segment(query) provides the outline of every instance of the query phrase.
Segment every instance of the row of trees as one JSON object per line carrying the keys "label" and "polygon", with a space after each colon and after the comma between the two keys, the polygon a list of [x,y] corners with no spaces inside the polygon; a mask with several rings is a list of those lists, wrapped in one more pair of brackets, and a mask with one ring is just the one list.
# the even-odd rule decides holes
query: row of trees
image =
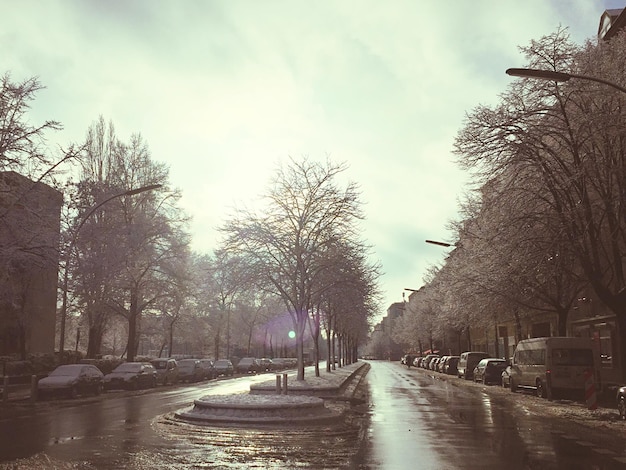
{"label": "row of trees", "polygon": [[[350,362],[356,357],[356,347],[366,339],[370,318],[377,309],[379,266],[368,261],[369,249],[359,237],[358,225],[363,217],[357,189],[351,182],[342,189],[337,180],[346,169],[345,165],[291,159],[287,166],[279,168],[258,210],[236,210],[222,226],[223,242],[212,254],[193,253],[189,248],[188,218],[178,205],[182,193],[170,185],[168,167],[153,160],[146,142],[137,133],[124,142],[102,117],[89,127],[84,142],[62,151],[57,159],[43,157],[45,131],[59,130],[61,124],[51,121],[37,128],[25,126],[27,106],[41,86],[35,79],[15,84],[6,74],[2,86],[0,114],[0,169],[15,169],[54,186],[65,193],[60,251],[62,312],[59,324],[62,348],[65,344],[65,331],[75,331],[75,349],[85,346],[88,358],[105,353],[125,354],[129,361],[145,351],[142,344],[149,343],[149,352],[201,354],[218,358],[256,350],[272,356],[294,346],[299,360],[299,379],[304,377],[305,342],[310,342],[319,360],[319,346],[324,336],[327,350]],[[73,178],[61,177],[62,162],[74,163]],[[287,337],[289,330],[295,331],[295,341]],[[138,193],[128,190],[150,188]]]}
{"label": "row of trees", "polygon": [[[517,326],[517,339],[521,336],[520,326],[525,316],[547,314],[558,316],[558,334],[566,335],[569,315],[585,294],[591,292],[616,319],[621,341],[621,366],[626,369],[626,95],[608,86],[591,81],[575,80],[562,84],[550,81],[524,79],[513,82],[495,106],[479,106],[470,113],[455,142],[456,155],[461,166],[473,174],[474,188],[463,203],[461,221],[452,224],[459,241],[444,264],[431,270],[421,293],[407,311],[397,338],[408,344],[440,338],[447,327],[458,333],[467,332],[469,326],[493,326],[496,322],[513,321]],[[566,30],[560,29],[523,49],[529,68],[568,72],[601,78],[623,86],[626,75],[626,37],[623,32],[609,42],[572,44]]]}

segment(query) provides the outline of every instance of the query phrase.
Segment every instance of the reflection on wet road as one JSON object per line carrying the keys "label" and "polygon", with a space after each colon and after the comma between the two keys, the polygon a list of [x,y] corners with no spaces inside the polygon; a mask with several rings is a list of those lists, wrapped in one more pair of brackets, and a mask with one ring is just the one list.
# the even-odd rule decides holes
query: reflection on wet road
{"label": "reflection on wet road", "polygon": [[366,468],[377,469],[482,469],[543,469],[574,469],[605,470],[622,468],[623,463],[607,453],[579,441],[562,430],[562,423],[548,421],[540,415],[529,413],[513,413],[509,401],[482,393],[478,388],[461,386],[453,380],[446,381],[420,371],[406,369],[395,363],[373,361],[368,378],[372,405]]}
{"label": "reflection on wet road", "polygon": [[[252,383],[271,379],[271,375],[249,376],[177,388],[171,387],[140,393],[114,392],[101,397],[36,404],[31,412],[13,419],[0,419],[0,469],[26,468],[30,469],[69,468],[82,470],[105,469],[194,469],[198,468],[261,469],[289,469],[428,470],[432,469],[615,470],[624,466],[624,443],[619,439],[611,449],[601,447],[606,434],[598,433],[583,439],[565,419],[548,419],[524,406],[523,396],[488,394],[481,387],[467,385],[459,379],[443,380],[434,373],[406,369],[397,363],[373,361],[362,390],[368,389],[369,404],[356,404],[347,414],[346,422],[335,426],[271,427],[248,429],[226,426],[214,427],[185,423],[172,418],[175,411],[191,407],[193,400],[209,394],[245,393]],[[16,458],[36,459],[20,467],[12,466]],[[348,405],[343,400],[326,404],[343,409]]]}
{"label": "reflection on wet road", "polygon": [[242,393],[249,390],[250,384],[267,380],[268,376],[259,375],[220,381],[212,381],[188,387],[163,389],[156,392],[133,394],[118,392],[109,393],[99,399],[88,399],[77,402],[66,400],[53,404],[41,402],[27,415],[12,419],[0,420],[0,461],[7,461],[30,456],[42,452],[51,457],[63,461],[85,461],[98,463],[97,468],[121,468],[115,462],[122,456],[126,456],[149,449],[150,454],[153,450],[163,449],[166,453],[173,444],[152,430],[151,423],[156,417],[191,405],[196,398],[215,393]]}

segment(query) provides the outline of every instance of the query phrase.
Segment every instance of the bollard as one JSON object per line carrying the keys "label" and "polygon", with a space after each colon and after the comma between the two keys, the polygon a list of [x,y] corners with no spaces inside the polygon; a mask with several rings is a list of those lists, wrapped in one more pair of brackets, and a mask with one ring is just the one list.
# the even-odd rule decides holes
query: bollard
{"label": "bollard", "polygon": [[593,371],[587,369],[584,376],[585,380],[585,399],[588,410],[596,410],[598,405],[597,404],[597,398],[594,381]]}
{"label": "bollard", "polygon": [[9,388],[9,378],[8,376],[4,376],[3,379],[3,389],[2,398],[4,402],[8,401],[9,391],[8,386]]}
{"label": "bollard", "polygon": [[31,379],[31,392],[30,399],[31,397],[31,402],[36,402],[37,400],[37,376],[32,374]]}
{"label": "bollard", "polygon": [[289,374],[285,373],[283,375],[283,394],[287,395],[288,393],[288,375]]}
{"label": "bollard", "polygon": [[276,377],[276,393],[280,395],[281,393],[281,378],[280,374],[277,374]]}

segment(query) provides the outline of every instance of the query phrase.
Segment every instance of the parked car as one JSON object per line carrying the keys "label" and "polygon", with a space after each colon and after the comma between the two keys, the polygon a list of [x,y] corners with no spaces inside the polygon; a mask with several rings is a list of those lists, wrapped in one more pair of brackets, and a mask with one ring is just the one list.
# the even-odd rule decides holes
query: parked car
{"label": "parked car", "polygon": [[473,373],[474,369],[479,362],[483,359],[489,357],[489,354],[484,352],[470,351],[466,351],[459,356],[459,360],[457,366],[457,377],[462,378],[469,380],[473,378]]}
{"label": "parked car", "polygon": [[211,359],[199,359],[199,365],[203,372],[203,379],[213,379],[217,377],[217,374],[214,367],[214,361]]}
{"label": "parked car", "polygon": [[485,358],[480,361],[474,369],[473,374],[475,382],[481,382],[486,385],[495,383],[500,384],[502,379],[502,373],[509,364],[506,360],[498,358]]}
{"label": "parked car", "polygon": [[127,362],[119,365],[110,373],[105,375],[104,380],[104,385],[106,390],[117,389],[130,389],[135,390],[141,388],[157,387],[157,372],[155,368],[152,364],[137,362]]}
{"label": "parked car", "polygon": [[273,358],[272,360],[271,358],[272,364],[272,368],[271,370],[275,371],[279,371],[284,369],[286,368],[286,364],[283,358]]}
{"label": "parked car", "polygon": [[443,369],[443,373],[449,375],[457,375],[457,366],[459,358],[459,356],[448,356],[445,362]]}
{"label": "parked car", "polygon": [[234,367],[231,361],[226,359],[221,359],[215,361],[214,365],[217,375],[234,376]]}
{"label": "parked car", "polygon": [[64,393],[74,398],[80,394],[91,393],[98,395],[102,392],[104,384],[104,376],[100,370],[93,365],[85,364],[71,364],[59,366],[55,369],[46,377],[39,380],[37,386],[37,390],[39,398],[44,398],[52,395]]}
{"label": "parked car", "polygon": [[443,372],[443,368],[447,359],[449,356],[445,355],[447,356],[442,356],[436,364],[436,371],[441,373]]}
{"label": "parked car", "polygon": [[181,359],[183,360],[177,361],[179,373],[179,380],[182,382],[197,382],[203,379],[204,373],[201,367],[198,359]]}
{"label": "parked car", "polygon": [[259,366],[261,371],[265,371],[265,372],[273,370],[273,363],[271,359],[267,358],[261,358],[258,360]]}
{"label": "parked car", "polygon": [[437,364],[440,359],[440,358],[438,355],[437,357],[433,357],[428,364],[428,367],[426,367],[430,370],[435,370]]}
{"label": "parked car", "polygon": [[177,362],[174,358],[161,358],[152,360],[151,363],[155,368],[157,372],[157,379],[158,383],[165,385],[170,384],[174,384],[178,382],[179,378],[179,374]]}
{"label": "parked car", "polygon": [[510,391],[514,392],[519,388],[533,389],[539,397],[553,396],[557,393],[584,393],[585,387],[586,374],[591,373],[597,384],[600,367],[600,355],[595,351],[592,338],[576,337],[543,337],[521,340],[517,345],[511,363]]}
{"label": "parked car", "polygon": [[430,362],[434,357],[439,357],[439,355],[437,354],[429,354],[425,356],[424,356],[420,364],[420,367],[425,368],[427,369]]}
{"label": "parked car", "polygon": [[243,357],[237,364],[236,368],[236,372],[245,374],[252,373],[254,374],[260,372],[260,366],[256,358],[250,357]]}
{"label": "parked car", "polygon": [[619,412],[620,419],[625,420],[626,418],[626,386],[620,386],[617,392],[616,401],[617,408]]}

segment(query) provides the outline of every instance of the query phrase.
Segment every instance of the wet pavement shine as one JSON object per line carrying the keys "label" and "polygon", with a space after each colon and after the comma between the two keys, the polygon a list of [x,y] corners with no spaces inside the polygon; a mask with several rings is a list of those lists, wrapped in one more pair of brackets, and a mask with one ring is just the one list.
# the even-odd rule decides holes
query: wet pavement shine
{"label": "wet pavement shine", "polygon": [[395,363],[374,361],[368,376],[371,422],[367,436],[367,450],[362,468],[393,470],[416,469],[425,470],[456,469],[559,470],[610,470],[626,468],[623,443],[611,448],[602,445],[606,441],[598,431],[594,440],[589,440],[589,430],[564,419],[549,417],[528,405],[536,398],[515,394],[493,396],[485,392],[484,386],[471,384],[455,378],[446,379],[434,372],[406,368]]}
{"label": "wet pavement shine", "polygon": [[535,398],[487,388],[454,378],[445,379],[433,372],[405,368],[398,363],[371,361],[369,372],[348,398],[327,401],[327,406],[345,412],[345,420],[335,425],[279,426],[198,425],[176,419],[174,412],[190,407],[193,400],[209,394],[241,393],[268,377],[243,377],[177,388],[165,388],[143,393],[107,394],[100,398],[39,404],[20,416],[0,418],[0,469],[12,470],[65,469],[290,469],[423,470],[487,469],[528,470],[614,470],[626,467],[624,439],[610,439],[600,428],[594,433],[567,420],[543,416],[535,405],[542,402]]}

